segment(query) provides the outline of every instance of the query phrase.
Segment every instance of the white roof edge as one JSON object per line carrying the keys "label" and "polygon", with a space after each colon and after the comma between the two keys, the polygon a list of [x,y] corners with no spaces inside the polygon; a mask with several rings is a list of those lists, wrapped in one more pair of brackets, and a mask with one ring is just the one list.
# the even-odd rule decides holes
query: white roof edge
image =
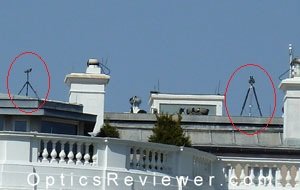
{"label": "white roof edge", "polygon": [[202,99],[209,100],[224,100],[225,96],[223,95],[196,95],[178,94],[151,94],[150,97],[150,99],[170,99],[170,98],[174,100],[186,99],[195,100],[204,100]]}
{"label": "white roof edge", "polygon": [[[46,100],[44,98],[38,99],[33,97],[29,97],[20,95],[11,95],[12,98],[18,100],[31,100],[42,101]],[[72,105],[80,105],[82,104],[71,103],[66,101],[56,100],[47,99],[46,101],[48,102],[59,103],[67,104]],[[8,95],[9,94],[1,93],[0,94],[0,99],[5,99],[9,100],[10,99]]]}

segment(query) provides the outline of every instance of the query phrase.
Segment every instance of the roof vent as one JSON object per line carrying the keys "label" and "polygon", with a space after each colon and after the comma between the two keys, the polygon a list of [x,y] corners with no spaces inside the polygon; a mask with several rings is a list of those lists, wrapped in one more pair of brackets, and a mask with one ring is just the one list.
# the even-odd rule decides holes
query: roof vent
{"label": "roof vent", "polygon": [[99,59],[92,58],[90,59],[88,59],[87,64],[87,68],[86,73],[95,74],[101,74],[101,70],[100,63],[98,60]]}

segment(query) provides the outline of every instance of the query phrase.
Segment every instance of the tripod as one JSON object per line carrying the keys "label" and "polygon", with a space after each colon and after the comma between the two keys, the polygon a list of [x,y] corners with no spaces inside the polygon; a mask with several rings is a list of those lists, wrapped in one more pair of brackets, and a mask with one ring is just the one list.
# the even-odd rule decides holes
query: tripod
{"label": "tripod", "polygon": [[[250,76],[249,83],[250,85],[247,91],[247,93],[243,104],[242,109],[240,113],[240,116],[242,116],[247,100],[250,92],[252,90],[255,97],[256,102],[259,112],[259,113],[262,118],[262,114],[260,106],[258,100],[255,88],[254,86],[255,80],[253,76]],[[250,97],[249,112],[249,116],[252,116],[252,96]]]}
{"label": "tripod", "polygon": [[28,96],[29,86],[30,88],[34,93],[37,99],[38,98],[39,100],[39,97],[37,93],[34,89],[29,81],[29,73],[32,72],[32,68],[29,69],[24,71],[24,74],[25,72],[27,76],[27,80],[20,91],[19,92],[18,94],[19,96],[26,86],[26,96]]}

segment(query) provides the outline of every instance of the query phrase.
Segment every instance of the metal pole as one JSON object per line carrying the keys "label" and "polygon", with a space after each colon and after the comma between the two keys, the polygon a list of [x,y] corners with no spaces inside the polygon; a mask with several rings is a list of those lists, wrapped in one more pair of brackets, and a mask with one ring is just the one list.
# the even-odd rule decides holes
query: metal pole
{"label": "metal pole", "polygon": [[253,87],[253,90],[256,101],[260,115],[262,118],[262,114],[260,106],[258,100],[257,95],[255,89],[255,87]]}
{"label": "metal pole", "polygon": [[240,116],[242,116],[245,106],[246,102],[247,101],[250,90],[250,86],[247,91],[247,93],[243,103],[242,109],[240,113]]}

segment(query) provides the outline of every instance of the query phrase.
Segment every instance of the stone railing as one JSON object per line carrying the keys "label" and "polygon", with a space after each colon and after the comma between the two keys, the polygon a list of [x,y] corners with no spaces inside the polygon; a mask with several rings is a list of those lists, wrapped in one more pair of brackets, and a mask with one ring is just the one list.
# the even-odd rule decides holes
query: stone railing
{"label": "stone railing", "polygon": [[[176,157],[180,158],[180,153],[191,154],[190,158],[191,168],[190,176],[196,176],[202,174],[210,174],[211,163],[217,159],[210,154],[193,149],[160,144],[140,142],[106,138],[79,137],[59,135],[39,134],[35,134],[35,140],[37,140],[37,162],[42,163],[72,165],[97,166],[103,164],[99,164],[97,158],[99,157],[103,157],[103,155],[99,155],[99,151],[104,151],[104,147],[98,146],[101,145],[109,146],[119,149],[128,150],[125,152],[126,160],[122,168],[124,168],[145,171],[159,172],[171,175],[180,173],[182,169],[187,168],[185,164],[183,168],[178,168],[179,165],[175,163],[177,159]],[[174,166],[178,166],[175,170]]]}
{"label": "stone railing", "polygon": [[94,144],[96,143],[91,140],[84,139],[64,138],[62,139],[58,137],[44,136],[43,135],[35,137],[38,142],[38,154],[37,161],[39,162],[46,163],[61,164],[76,165],[95,166],[97,162],[97,157],[95,148]]}
{"label": "stone railing", "polygon": [[145,171],[149,170],[150,171],[154,171],[158,172],[167,173],[169,174],[172,173],[172,165],[170,164],[169,155],[171,154],[172,150],[168,149],[161,149],[153,147],[137,146],[132,146],[131,148],[130,146],[129,159],[129,163],[130,169],[135,169]]}
{"label": "stone railing", "polygon": [[241,190],[246,189],[269,189],[271,190],[276,189],[280,190],[289,189],[300,189],[300,160],[286,159],[257,158],[220,158],[223,162],[223,170],[229,189],[237,189]]}
{"label": "stone railing", "polygon": [[[158,181],[165,176],[170,176],[173,189],[177,189],[181,186],[176,183],[176,176],[189,176],[189,189],[197,189],[197,186],[193,186],[193,178],[200,175],[204,178],[203,181],[207,181],[209,176],[214,176],[213,169],[217,161],[216,156],[195,149],[161,144],[106,138],[78,136],[33,133],[11,132],[0,132],[0,164],[9,164],[13,167],[6,171],[6,166],[1,175],[6,177],[0,179],[0,188],[9,188],[18,189],[28,187],[26,183],[26,177],[31,171],[41,175],[50,175],[59,180],[61,173],[66,173],[66,176],[79,176],[84,174],[91,177],[97,175],[106,180],[108,172],[115,172],[120,174],[119,181],[122,181],[127,174],[139,179],[140,176],[156,176]],[[17,184],[12,180],[16,176],[24,181]],[[155,188],[163,187],[160,181]],[[136,183],[135,188],[144,188]],[[131,189],[131,187],[123,187],[120,189]],[[101,183],[103,189],[107,184]],[[214,189],[214,187],[204,187],[207,189]],[[93,189],[93,186],[88,186],[88,189]],[[44,187],[41,180],[40,187]],[[57,190],[62,187],[56,186]],[[34,181],[38,181],[35,177]],[[48,181],[44,179],[43,182]]]}

